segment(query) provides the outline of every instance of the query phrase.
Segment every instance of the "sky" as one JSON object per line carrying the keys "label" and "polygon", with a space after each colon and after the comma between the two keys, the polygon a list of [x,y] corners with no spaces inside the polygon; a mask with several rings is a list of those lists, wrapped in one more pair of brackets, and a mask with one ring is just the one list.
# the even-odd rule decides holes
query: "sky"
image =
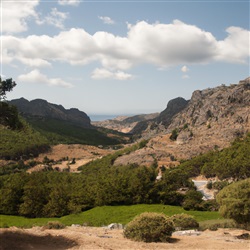
{"label": "sky", "polygon": [[249,22],[249,0],[227,1],[223,0],[191,1],[186,0],[158,1],[125,1],[117,1],[43,0],[0,0],[0,19],[1,73],[2,79],[11,78],[18,84],[13,91],[7,94],[7,100],[15,99],[23,97],[29,100],[40,98],[56,104],[60,104],[67,108],[77,108],[90,115],[126,115],[159,112],[165,109],[169,100],[178,97],[190,99],[193,91],[214,87],[224,84],[228,85],[237,83],[249,76],[250,39]]}

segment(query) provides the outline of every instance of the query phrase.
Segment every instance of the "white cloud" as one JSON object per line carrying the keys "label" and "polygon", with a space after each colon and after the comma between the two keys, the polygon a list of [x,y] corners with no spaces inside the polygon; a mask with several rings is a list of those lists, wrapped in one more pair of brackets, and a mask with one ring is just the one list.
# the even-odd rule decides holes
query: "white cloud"
{"label": "white cloud", "polygon": [[218,49],[220,52],[217,56],[218,60],[222,61],[226,60],[230,62],[234,62],[243,63],[247,61],[249,56],[250,56],[250,47],[249,49],[250,41],[250,32],[239,27],[232,27],[234,26],[230,27],[226,30],[229,35],[228,36],[225,40],[221,41],[218,42]]}
{"label": "white cloud", "polygon": [[37,24],[41,25],[42,24],[46,23],[46,24],[54,26],[61,29],[64,29],[64,22],[68,17],[68,13],[58,11],[57,8],[52,8],[51,12],[46,16],[44,20],[37,20]]}
{"label": "white cloud", "polygon": [[103,21],[103,23],[108,24],[114,24],[115,23],[114,20],[113,21],[110,17],[104,16],[98,16],[99,19]]}
{"label": "white cloud", "polygon": [[[247,62],[249,55],[249,31],[235,27],[231,27],[227,29],[228,35],[224,40],[218,41],[212,34],[192,25],[175,20],[173,23],[167,24],[156,23],[152,24],[143,21],[129,26],[127,36],[122,37],[106,32],[97,32],[92,35],[82,29],[77,29],[73,28],[66,31],[61,31],[57,36],[50,36],[44,35],[40,36],[34,35],[23,38],[19,38],[12,36],[2,36],[2,41],[4,52],[3,56],[6,62],[7,60],[18,61],[29,66],[47,66],[57,61],[68,63],[72,65],[84,65],[94,61],[101,63],[102,67],[112,73],[119,70],[123,71],[139,64],[149,64],[154,65],[158,68],[166,68],[170,66],[193,64],[208,63],[216,61],[220,61],[234,63],[242,63]],[[183,70],[187,70],[186,65]]]}
{"label": "white cloud", "polygon": [[39,4],[39,0],[25,1],[27,2],[20,1],[16,1],[4,0],[6,1],[2,1],[1,5],[2,9],[2,16],[1,20],[2,22],[1,26],[2,28],[2,32],[11,33],[17,33],[25,31],[28,29],[27,22],[30,18],[34,18],[35,19],[37,18],[37,14],[35,10],[37,5]]}
{"label": "white cloud", "polygon": [[58,0],[58,4],[61,5],[65,5],[78,6],[80,2],[80,0]]}
{"label": "white cloud", "polygon": [[63,80],[59,78],[50,78],[50,79],[45,75],[41,73],[40,72],[40,71],[36,69],[26,74],[24,74],[17,77],[18,81],[25,83],[37,83],[46,84],[50,86],[58,86],[65,87],[69,88],[74,86],[70,83],[66,82]]}
{"label": "white cloud", "polygon": [[112,71],[102,68],[96,68],[92,73],[91,78],[96,80],[105,79],[125,80],[129,80],[133,78],[132,75],[126,73],[121,71],[112,72]]}
{"label": "white cloud", "polygon": [[189,68],[187,66],[183,66],[181,69],[181,71],[185,73],[189,71]]}

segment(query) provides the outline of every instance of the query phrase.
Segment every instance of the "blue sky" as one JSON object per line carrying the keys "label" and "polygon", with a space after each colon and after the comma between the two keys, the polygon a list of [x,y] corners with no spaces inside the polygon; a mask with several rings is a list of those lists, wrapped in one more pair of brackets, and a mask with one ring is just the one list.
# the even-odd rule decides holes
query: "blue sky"
{"label": "blue sky", "polygon": [[38,98],[45,99],[52,103],[61,104],[66,108],[75,107],[89,114],[133,114],[159,112],[165,109],[168,101],[179,96],[189,99],[194,90],[217,86],[223,84],[235,83],[249,76],[249,1],[93,1],[63,0],[49,1],[37,0],[21,1],[2,0],[0,4],[1,10],[1,74],[3,78],[13,78],[18,84],[12,92],[8,94],[7,99],[13,99],[23,97],[29,100]]}

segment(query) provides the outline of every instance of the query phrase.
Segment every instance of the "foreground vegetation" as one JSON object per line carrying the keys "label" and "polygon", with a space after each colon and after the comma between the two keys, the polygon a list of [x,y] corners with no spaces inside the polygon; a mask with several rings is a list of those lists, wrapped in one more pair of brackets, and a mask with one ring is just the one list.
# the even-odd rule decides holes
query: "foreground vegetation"
{"label": "foreground vegetation", "polygon": [[19,216],[0,215],[0,227],[9,227],[13,226],[20,227],[24,227],[41,226],[45,225],[50,221],[58,221],[68,226],[75,224],[85,225],[92,226],[101,226],[108,225],[112,223],[120,223],[124,225],[131,221],[134,217],[144,212],[152,212],[163,213],[168,216],[185,213],[193,216],[199,222],[204,224],[207,220],[208,221],[212,220],[214,225],[214,223],[222,223],[222,219],[221,215],[217,212],[201,211],[185,211],[182,207],[156,204],[149,205],[143,204],[138,205],[124,206],[108,206],[96,207],[87,211],[75,214],[65,216],[58,218],[27,218]]}
{"label": "foreground vegetation", "polygon": [[[161,181],[155,182],[158,171],[157,166],[153,164],[151,167],[145,167],[134,164],[125,166],[114,166],[113,163],[118,156],[129,153],[146,145],[147,141],[142,141],[139,143],[123,149],[95,161],[91,162],[80,168],[81,174],[75,174],[64,172],[59,173],[52,170],[43,172],[38,172],[30,174],[22,173],[11,174],[0,177],[0,192],[1,198],[0,213],[8,215],[20,215],[33,218],[36,217],[61,217],[73,213],[78,213],[98,206],[113,205],[158,204],[181,206],[187,210],[217,210],[218,208],[216,201],[202,201],[202,197],[201,193],[196,191],[193,182],[189,179],[200,174],[204,165],[209,161],[209,157],[213,152],[205,155],[199,156],[189,161],[184,162],[178,167],[165,170]],[[238,149],[249,146],[249,134],[246,139],[234,143],[232,147],[236,145]],[[243,175],[238,175],[238,178],[247,176],[247,172]],[[247,168],[242,164],[242,170]],[[181,190],[187,190],[182,193]],[[231,151],[230,147],[227,151]]]}
{"label": "foreground vegetation", "polygon": [[152,242],[167,242],[174,231],[175,230],[174,225],[171,219],[163,214],[155,213],[150,213],[146,212],[141,214],[137,216],[130,222],[129,222],[124,230],[124,236],[129,239],[137,241]]}

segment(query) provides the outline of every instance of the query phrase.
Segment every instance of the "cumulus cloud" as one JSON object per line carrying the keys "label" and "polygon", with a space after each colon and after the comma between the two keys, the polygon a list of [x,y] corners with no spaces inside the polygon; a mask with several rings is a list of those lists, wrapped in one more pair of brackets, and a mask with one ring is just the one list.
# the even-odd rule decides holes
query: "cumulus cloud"
{"label": "cumulus cloud", "polygon": [[58,4],[60,5],[64,5],[65,7],[65,5],[78,6],[80,2],[80,0],[58,0]]}
{"label": "cumulus cloud", "polygon": [[36,23],[40,25],[46,23],[46,24],[54,26],[61,29],[64,29],[64,22],[68,17],[68,13],[58,11],[57,8],[52,8],[51,12],[42,20],[37,19]]}
{"label": "cumulus cloud", "polygon": [[189,71],[189,68],[187,66],[183,66],[181,69],[181,71],[185,73]]}
{"label": "cumulus cloud", "polygon": [[2,32],[11,33],[17,33],[25,31],[28,29],[27,23],[28,19],[32,18],[37,19],[36,7],[39,3],[39,0],[26,1],[25,3],[22,1],[12,1],[6,0],[1,3],[2,10],[1,14],[2,14],[1,22]]}
{"label": "cumulus cloud", "polygon": [[40,71],[36,69],[26,74],[23,74],[17,77],[18,81],[25,83],[35,83],[46,84],[50,86],[56,86],[65,87],[69,88],[74,86],[73,85],[59,78],[49,78],[45,75],[41,73],[40,72]]}
{"label": "cumulus cloud", "polygon": [[114,24],[115,23],[114,20],[113,21],[110,17],[104,16],[98,16],[99,19],[103,21],[103,23],[108,24]]}
{"label": "cumulus cloud", "polygon": [[218,42],[218,49],[220,53],[218,53],[217,58],[218,60],[222,61],[226,59],[226,60],[230,62],[234,62],[243,63],[247,61],[250,54],[249,44],[250,40],[250,32],[239,27],[234,27],[234,26],[227,28],[227,31],[228,35],[226,39]]}
{"label": "cumulus cloud", "polygon": [[125,80],[129,80],[133,78],[130,74],[120,71],[113,72],[104,68],[96,68],[92,73],[91,78],[96,80],[105,79]]}
{"label": "cumulus cloud", "polygon": [[[99,62],[104,69],[112,73],[114,79],[114,72],[127,70],[136,65],[143,64],[149,64],[154,65],[158,68],[166,68],[170,66],[205,63],[220,61],[234,63],[242,63],[247,62],[249,55],[249,31],[236,27],[231,27],[227,29],[228,35],[224,40],[219,41],[209,32],[203,30],[196,26],[187,24],[177,20],[169,24],[156,23],[150,24],[144,21],[139,22],[134,25],[129,25],[127,36],[117,36],[111,33],[99,31],[92,35],[82,29],[77,29],[73,28],[66,31],[61,31],[57,36],[50,36],[44,35],[40,36],[34,35],[23,38],[19,38],[12,36],[2,36],[2,43],[5,51],[3,56],[6,60],[19,61],[26,65],[33,66],[45,66],[57,61],[69,63],[72,65],[84,65],[94,61]],[[188,71],[187,65],[181,70]]]}

